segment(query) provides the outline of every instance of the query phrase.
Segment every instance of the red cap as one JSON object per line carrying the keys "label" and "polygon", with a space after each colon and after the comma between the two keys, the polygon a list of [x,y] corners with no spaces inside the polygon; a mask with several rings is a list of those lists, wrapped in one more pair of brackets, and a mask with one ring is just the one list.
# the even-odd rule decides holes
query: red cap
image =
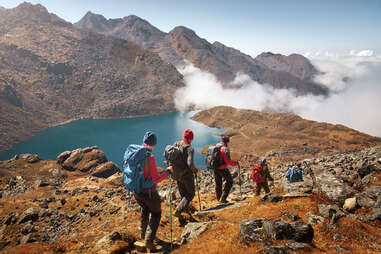
{"label": "red cap", "polygon": [[193,131],[189,129],[186,129],[183,134],[183,141],[189,144],[190,143],[192,142],[194,135],[193,136]]}

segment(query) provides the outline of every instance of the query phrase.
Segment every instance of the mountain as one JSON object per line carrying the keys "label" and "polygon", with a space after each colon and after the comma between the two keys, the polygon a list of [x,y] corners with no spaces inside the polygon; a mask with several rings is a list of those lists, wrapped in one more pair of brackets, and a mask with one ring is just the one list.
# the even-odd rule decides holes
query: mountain
{"label": "mountain", "polygon": [[253,58],[235,49],[226,46],[218,42],[211,44],[206,40],[201,38],[191,29],[181,26],[176,27],[168,33],[164,33],[145,20],[133,15],[125,17],[122,19],[107,19],[100,15],[88,12],[80,21],[74,24],[77,27],[100,33],[130,40],[147,49],[157,53],[166,61],[170,62],[176,66],[184,64],[185,59],[202,70],[208,71],[216,76],[221,82],[227,86],[233,81],[238,72],[248,74],[253,80],[263,84],[269,84],[276,88],[293,88],[299,95],[308,93],[325,95],[329,92],[326,88],[313,82],[313,76],[318,73],[307,59],[300,55],[295,54],[288,56],[282,56],[285,60],[279,61],[275,61],[262,54],[261,57]]}
{"label": "mountain", "polygon": [[297,54],[293,54],[286,56],[279,54],[274,54],[270,52],[266,52],[257,56],[255,59],[267,66],[269,68],[276,71],[283,71],[289,73],[302,80],[312,81],[312,78],[318,71],[309,61],[308,59],[301,55]]}
{"label": "mountain", "polygon": [[146,50],[132,42],[75,28],[73,25],[48,12],[43,6],[24,3],[13,9],[0,8],[0,130],[1,134],[0,145],[0,151],[6,149],[48,126],[56,125],[70,120],[90,117],[99,118],[124,117],[158,114],[174,111],[173,95],[176,89],[184,85],[182,76],[173,65],[165,62],[156,54]]}

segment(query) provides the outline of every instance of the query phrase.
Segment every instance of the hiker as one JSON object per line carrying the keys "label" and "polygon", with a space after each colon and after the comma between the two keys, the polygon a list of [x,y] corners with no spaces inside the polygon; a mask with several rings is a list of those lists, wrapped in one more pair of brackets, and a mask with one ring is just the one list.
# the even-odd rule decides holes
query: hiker
{"label": "hiker", "polygon": [[258,163],[253,165],[253,171],[251,177],[251,178],[255,183],[256,181],[256,193],[257,197],[260,194],[262,187],[265,191],[265,193],[269,193],[270,191],[268,184],[268,180],[272,182],[273,184],[274,180],[270,174],[266,158],[261,158],[256,162]]}
{"label": "hiker", "polygon": [[[135,145],[129,145],[134,146],[139,150],[143,150],[145,158],[143,156],[144,164],[144,178],[143,187],[135,187],[140,193],[134,193],[135,198],[141,209],[141,215],[140,219],[141,223],[140,228],[141,238],[144,239],[146,248],[151,249],[155,249],[153,242],[154,239],[161,220],[161,200],[156,188],[156,184],[162,181],[168,177],[169,172],[165,170],[159,174],[158,171],[155,158],[152,151],[157,143],[157,137],[153,132],[149,131],[144,134],[142,147]],[[128,188],[126,183],[139,182],[139,179],[135,179],[130,175],[126,177],[126,170],[123,178],[130,177],[130,181],[125,179],[125,182],[127,189],[132,189],[132,187]],[[133,160],[133,157],[127,156],[127,163],[131,163],[130,168],[134,167],[131,161],[128,160]],[[125,158],[126,161],[126,156],[129,151],[127,147]]]}
{"label": "hiker", "polygon": [[189,129],[186,129],[183,134],[183,137],[181,141],[178,141],[182,151],[182,157],[185,162],[182,170],[181,168],[182,173],[181,177],[174,180],[176,180],[181,199],[178,205],[175,210],[174,216],[178,218],[181,225],[184,223],[184,218],[181,213],[186,211],[190,212],[190,206],[195,195],[195,191],[194,174],[197,174],[197,169],[194,165],[194,150],[191,144],[194,137],[193,131]]}
{"label": "hiker", "polygon": [[[217,200],[223,203],[228,203],[227,198],[233,185],[233,180],[229,170],[228,166],[237,166],[239,162],[231,160],[230,155],[230,151],[228,147],[230,140],[228,136],[225,135],[221,137],[221,142],[219,145],[221,146],[220,151],[220,161],[221,165],[216,169],[214,169],[214,173],[216,186],[215,187]],[[223,180],[225,181],[223,190],[222,194],[222,184]]]}
{"label": "hiker", "polygon": [[289,182],[299,182],[303,181],[303,174],[301,168],[301,163],[297,163],[297,165],[289,168],[286,172],[286,177]]}

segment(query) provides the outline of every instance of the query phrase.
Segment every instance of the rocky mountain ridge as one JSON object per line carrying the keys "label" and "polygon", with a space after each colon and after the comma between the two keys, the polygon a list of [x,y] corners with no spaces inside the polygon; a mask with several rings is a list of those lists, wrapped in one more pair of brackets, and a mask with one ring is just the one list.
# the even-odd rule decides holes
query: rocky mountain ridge
{"label": "rocky mountain ridge", "polygon": [[0,151],[8,148],[47,127],[75,119],[92,117],[99,118],[125,117],[158,114],[174,111],[173,95],[176,89],[184,85],[182,76],[173,65],[166,63],[156,54],[146,50],[131,42],[78,29],[71,24],[50,13],[43,6],[24,3],[13,9],[1,9],[0,22],[0,129],[1,134],[0,145]]}
{"label": "rocky mountain ridge", "polygon": [[147,49],[157,53],[166,61],[170,62],[175,65],[183,65],[185,59],[202,70],[208,71],[216,76],[223,84],[227,85],[234,80],[237,73],[244,73],[250,76],[251,79],[261,84],[268,84],[275,88],[294,89],[297,94],[305,94],[309,93],[326,95],[328,91],[325,87],[313,82],[313,78],[318,72],[305,57],[295,54],[288,56],[282,56],[274,58],[273,54],[262,54],[255,59],[235,49],[227,47],[219,42],[211,44],[206,40],[201,38],[191,29],[181,26],[176,27],[166,34],[153,26],[145,20],[133,15],[125,17],[122,19],[106,19],[101,15],[88,12],[75,26],[92,31],[131,40]]}

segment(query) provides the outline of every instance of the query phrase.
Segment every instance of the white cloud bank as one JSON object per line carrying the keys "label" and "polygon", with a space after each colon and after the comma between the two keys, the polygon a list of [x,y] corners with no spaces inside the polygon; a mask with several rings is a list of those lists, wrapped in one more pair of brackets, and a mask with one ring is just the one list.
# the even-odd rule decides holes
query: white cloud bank
{"label": "white cloud bank", "polygon": [[348,56],[340,56],[332,54],[325,54],[311,57],[311,63],[324,74],[316,76],[316,81],[328,87],[332,93],[328,98],[310,95],[297,97],[293,90],[275,89],[267,85],[261,85],[251,80],[249,76],[239,72],[231,86],[237,88],[225,89],[212,74],[202,71],[190,64],[178,70],[184,75],[186,86],[176,91],[175,102],[178,109],[182,110],[192,106],[198,109],[206,109],[214,106],[223,105],[232,106],[238,108],[252,109],[261,111],[292,112],[307,119],[344,125],[369,134],[381,137],[381,57],[376,55],[370,50],[364,50],[359,52],[351,51]]}

